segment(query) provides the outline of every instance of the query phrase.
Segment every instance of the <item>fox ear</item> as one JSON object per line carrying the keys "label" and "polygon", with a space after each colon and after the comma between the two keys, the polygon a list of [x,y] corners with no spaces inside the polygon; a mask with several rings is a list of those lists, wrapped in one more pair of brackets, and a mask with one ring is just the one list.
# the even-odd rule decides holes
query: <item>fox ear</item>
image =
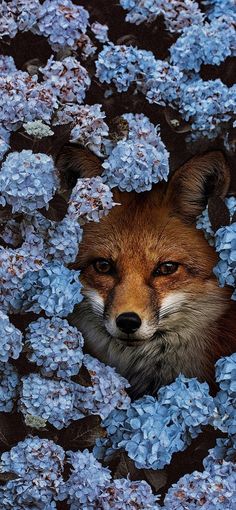
{"label": "fox ear", "polygon": [[102,173],[101,161],[99,160],[100,159],[87,149],[81,146],[76,144],[71,144],[69,143],[63,146],[63,147],[57,156],[55,161],[57,169],[59,170],[62,180],[67,186],[72,187],[74,186],[78,178],[88,178],[98,176]]}
{"label": "fox ear", "polygon": [[230,181],[230,171],[228,166],[222,153],[218,151],[214,151],[201,156],[194,157],[182,166],[176,171],[175,171],[168,184],[165,200],[172,208],[176,215],[180,216],[188,223],[194,222],[196,218],[202,211],[206,205],[209,198],[216,196],[224,198],[229,187]]}

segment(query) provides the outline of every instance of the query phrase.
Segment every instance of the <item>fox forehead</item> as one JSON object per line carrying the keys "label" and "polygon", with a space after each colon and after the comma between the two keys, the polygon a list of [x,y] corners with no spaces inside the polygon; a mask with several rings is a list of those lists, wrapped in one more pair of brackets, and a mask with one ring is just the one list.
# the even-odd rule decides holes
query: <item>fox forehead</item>
{"label": "fox forehead", "polygon": [[82,266],[89,261],[99,257],[110,259],[122,265],[127,264],[134,268],[138,264],[149,266],[169,260],[188,262],[199,267],[212,267],[216,260],[216,255],[213,249],[209,247],[202,233],[196,230],[195,225],[186,225],[178,218],[174,216],[170,207],[162,202],[162,189],[153,191],[139,195],[132,193],[119,195],[117,201],[121,204],[116,206],[98,223],[90,223],[85,226],[83,239],[81,245],[78,262]]}

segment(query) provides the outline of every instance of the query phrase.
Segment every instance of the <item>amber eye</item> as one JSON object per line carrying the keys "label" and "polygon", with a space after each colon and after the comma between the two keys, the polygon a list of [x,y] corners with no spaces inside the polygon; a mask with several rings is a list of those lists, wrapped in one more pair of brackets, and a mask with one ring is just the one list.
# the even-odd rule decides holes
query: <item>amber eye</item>
{"label": "amber eye", "polygon": [[111,274],[114,272],[114,268],[111,262],[108,260],[100,258],[101,259],[97,259],[93,262],[93,266],[96,272],[100,274]]}
{"label": "amber eye", "polygon": [[153,273],[153,276],[167,276],[174,273],[178,270],[179,264],[175,262],[169,261],[161,263],[157,266]]}

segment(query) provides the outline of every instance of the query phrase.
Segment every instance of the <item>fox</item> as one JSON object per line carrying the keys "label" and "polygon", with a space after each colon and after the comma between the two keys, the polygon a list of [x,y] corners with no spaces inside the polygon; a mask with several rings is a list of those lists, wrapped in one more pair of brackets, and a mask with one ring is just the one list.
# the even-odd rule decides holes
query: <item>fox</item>
{"label": "fox", "polygon": [[[174,172],[167,183],[154,184],[151,191],[139,193],[114,190],[114,201],[118,204],[99,222],[90,222],[85,225],[78,256],[72,268],[79,269],[84,298],[70,316],[69,321],[83,333],[86,351],[104,363],[113,367],[130,382],[130,396],[135,399],[147,394],[154,395],[161,386],[171,384],[179,374],[208,382],[211,388],[215,388],[214,375],[214,364],[220,357],[232,354],[236,347],[235,302],[231,301],[232,288],[220,287],[213,271],[218,259],[215,249],[207,242],[202,231],[196,229],[196,218],[204,209],[210,196],[226,196],[230,181],[230,171],[221,151],[214,151],[193,157]],[[59,157],[59,169],[81,178],[102,175],[101,160],[81,148],[71,147]]]}

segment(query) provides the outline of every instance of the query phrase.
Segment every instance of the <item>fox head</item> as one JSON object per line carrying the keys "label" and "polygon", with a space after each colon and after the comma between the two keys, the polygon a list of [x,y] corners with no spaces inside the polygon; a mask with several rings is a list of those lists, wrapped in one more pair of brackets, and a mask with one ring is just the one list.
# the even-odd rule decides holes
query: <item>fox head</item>
{"label": "fox head", "polygon": [[[85,227],[76,267],[81,271],[84,299],[75,312],[72,319],[84,335],[88,350],[102,360],[113,365],[134,384],[132,378],[144,364],[148,365],[149,358],[158,360],[163,352],[173,352],[172,370],[182,371],[185,375],[201,377],[202,366],[206,361],[207,355],[217,322],[229,306],[229,294],[227,289],[219,287],[212,270],[217,262],[217,255],[205,239],[203,233],[195,228],[196,218],[203,210],[209,197],[215,195],[225,196],[229,183],[229,172],[223,156],[220,152],[214,152],[192,159],[175,172],[167,185],[157,183],[151,191],[142,193],[121,193],[115,189],[114,198],[120,205],[115,206],[99,223],[90,222]],[[99,164],[93,165],[90,159],[87,173],[85,157],[82,167],[80,159],[79,166],[83,177],[100,174],[102,170]],[[199,370],[194,355],[202,349],[203,355]],[[177,360],[179,347],[183,350],[181,361]],[[188,353],[190,344],[192,351]],[[192,368],[185,368],[191,364]]]}

